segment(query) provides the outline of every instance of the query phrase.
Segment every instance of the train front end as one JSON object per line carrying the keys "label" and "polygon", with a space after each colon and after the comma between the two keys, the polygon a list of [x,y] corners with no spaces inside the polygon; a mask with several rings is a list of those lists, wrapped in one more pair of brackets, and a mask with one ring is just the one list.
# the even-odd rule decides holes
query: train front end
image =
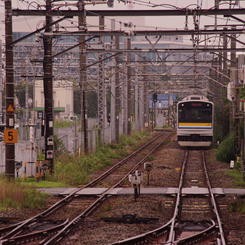
{"label": "train front end", "polygon": [[207,100],[192,100],[182,101],[177,104],[177,132],[178,142],[180,146],[195,147],[206,147],[210,146],[212,142],[213,132],[213,103]]}

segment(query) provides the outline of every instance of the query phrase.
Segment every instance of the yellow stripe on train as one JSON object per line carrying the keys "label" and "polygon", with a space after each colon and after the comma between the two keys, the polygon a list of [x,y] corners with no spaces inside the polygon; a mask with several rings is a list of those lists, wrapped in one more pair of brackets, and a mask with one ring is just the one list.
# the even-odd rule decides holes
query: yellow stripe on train
{"label": "yellow stripe on train", "polygon": [[179,127],[189,127],[187,128],[197,127],[210,128],[212,127],[212,123],[179,123]]}

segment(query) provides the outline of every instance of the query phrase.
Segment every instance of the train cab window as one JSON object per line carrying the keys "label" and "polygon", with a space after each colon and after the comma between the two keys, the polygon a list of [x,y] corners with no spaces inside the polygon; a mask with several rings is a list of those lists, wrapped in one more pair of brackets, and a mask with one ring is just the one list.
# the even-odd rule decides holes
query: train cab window
{"label": "train cab window", "polygon": [[178,113],[178,118],[179,122],[200,122],[211,123],[212,121],[212,104],[208,103],[200,102],[196,103],[190,102],[188,103],[183,103],[179,104]]}

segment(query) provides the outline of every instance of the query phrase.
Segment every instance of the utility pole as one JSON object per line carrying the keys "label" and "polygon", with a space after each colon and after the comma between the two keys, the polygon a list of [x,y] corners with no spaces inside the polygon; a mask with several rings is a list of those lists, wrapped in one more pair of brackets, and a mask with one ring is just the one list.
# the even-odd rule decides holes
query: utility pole
{"label": "utility pole", "polygon": [[2,71],[2,40],[0,40],[0,124],[4,123],[3,122],[3,114],[2,99],[3,86]]}
{"label": "utility pole", "polygon": [[[240,119],[242,119],[243,118],[242,107],[240,100],[240,90],[243,86],[244,78],[243,70],[244,62],[244,54],[239,54],[241,55],[238,55],[237,74],[236,94],[236,119],[237,135],[237,152],[238,156],[241,156],[241,149],[243,153],[243,148],[241,148],[241,135],[240,124]],[[242,160],[242,166],[243,164],[243,158]],[[244,170],[243,168],[242,171]],[[239,126],[239,130],[238,128]]]}
{"label": "utility pole", "polygon": [[[53,133],[53,105],[54,107],[53,98],[53,91],[52,60],[52,36],[45,34],[48,34],[52,32],[52,27],[48,26],[45,30],[43,38],[44,51],[43,66],[44,75],[43,82],[44,87],[45,107],[45,160],[49,160],[51,173],[53,172],[54,168],[54,156]],[[51,0],[46,0],[46,9],[47,13],[52,10],[51,9]],[[46,17],[46,25],[48,25],[52,22],[52,18],[51,16],[47,14]]]}
{"label": "utility pole", "polygon": [[135,97],[134,95],[135,101],[134,109],[135,113],[135,128],[136,130],[140,130],[139,119],[139,92],[138,94],[139,90],[139,68],[138,63],[139,57],[136,52],[135,54],[135,58],[134,56],[136,66],[135,69],[135,89],[134,87],[135,93]]}
{"label": "utility pole", "polygon": [[[235,106],[235,111],[234,111],[236,126],[236,156],[239,157],[240,155],[241,146],[240,135],[240,118],[239,114],[240,100],[240,94],[239,87],[238,76],[236,60],[236,52],[231,52],[231,79],[233,76],[233,78],[235,82],[235,92],[236,90],[235,98],[235,102],[234,100]],[[232,34],[231,43],[231,48],[235,50],[236,48],[236,39],[235,41],[236,35],[234,34]],[[233,30],[237,29],[234,27],[232,27]],[[230,111],[233,111],[233,108],[231,108],[232,110]],[[232,124],[232,119],[231,122]]]}
{"label": "utility pole", "polygon": [[28,102],[29,94],[29,78],[28,67],[27,69],[28,63],[27,65],[28,61],[26,57],[25,70],[25,77],[26,75],[25,84],[26,82],[25,87],[26,92],[25,97],[26,114],[26,134],[25,136],[26,140],[29,140],[29,132],[28,134],[29,128],[28,126],[29,122],[29,106]]}
{"label": "utility pole", "polygon": [[[244,85],[244,54],[239,54],[238,57],[238,83],[241,89]],[[241,142],[241,164],[242,182],[244,179],[245,168],[244,159],[244,148],[245,130]],[[243,107],[243,113],[242,110],[242,101],[240,101],[239,112],[239,117],[245,119],[245,115],[244,111],[245,111]],[[243,120],[244,122],[243,128],[245,128],[245,120]],[[245,102],[244,105],[245,107]]]}
{"label": "utility pole", "polygon": [[[127,115],[128,119],[127,124],[128,124],[127,129],[127,135],[131,135],[131,117],[132,105],[131,100],[132,102],[131,93],[132,95],[131,88],[131,69],[130,65],[131,61],[131,56],[129,52],[127,55],[127,74],[126,78],[128,82],[127,91],[127,105],[128,103],[127,110]],[[130,50],[131,48],[131,41],[130,37],[128,38],[127,39],[127,49]]]}
{"label": "utility pole", "polygon": [[[227,76],[228,76],[227,61],[227,52],[223,52],[223,74]],[[223,46],[224,50],[227,49],[227,36],[225,33],[223,36]],[[227,83],[227,79],[224,75],[223,77],[223,81],[222,82],[225,86]],[[224,125],[225,118],[223,116],[222,121],[222,125]],[[224,110],[224,103],[222,99],[222,110]],[[224,31],[228,29],[226,28],[224,28]],[[222,96],[223,98],[223,95]],[[229,121],[230,123],[230,120]]]}
{"label": "utility pole", "polygon": [[[144,104],[145,102],[144,109],[144,121],[145,125],[143,126],[148,127],[149,127],[149,107],[148,90],[148,83],[146,75],[144,75]],[[144,59],[144,72],[142,73],[146,74],[148,70],[146,64],[147,64],[147,60],[145,56],[143,59]]]}
{"label": "utility pole", "polygon": [[[210,77],[216,81],[218,80],[218,73],[216,72],[218,67],[217,68],[218,64],[218,59],[216,56],[216,59],[215,57],[211,63],[211,65],[213,69],[210,69]],[[215,104],[217,103],[218,105],[218,88],[217,84],[215,84],[211,81],[210,87],[213,92],[214,90],[214,94],[212,96],[212,100]]]}
{"label": "utility pole", "polygon": [[[14,105],[14,80],[13,57],[13,46],[9,45],[12,41],[13,36],[12,33],[12,9],[11,0],[5,0],[5,31],[6,53],[6,80],[5,84],[6,92],[6,99],[5,97],[6,105],[6,129],[14,129],[14,114],[15,110]],[[5,146],[5,174],[8,180],[15,178],[15,143],[6,143]]]}
{"label": "utility pole", "polygon": [[[98,65],[98,89],[98,111],[99,127],[101,128],[102,132],[102,145],[104,145],[105,135],[105,127],[107,116],[107,112],[105,109],[105,102],[106,98],[105,93],[104,72],[104,64],[103,60],[105,56],[104,55],[103,53],[99,53],[98,56],[98,60],[100,61]],[[104,17],[100,16],[99,19],[99,30],[102,31],[104,30]],[[104,37],[101,37],[100,40],[103,46],[104,42]]]}
{"label": "utility pole", "polygon": [[[87,81],[86,83],[87,78],[86,73],[86,69],[81,69],[85,67],[86,67],[86,52],[84,52],[86,48],[85,45],[85,36],[81,35],[79,37],[80,46],[79,44],[79,51],[80,71],[80,78],[81,98],[81,127],[83,131],[84,135],[84,150],[85,154],[88,154],[88,120],[87,116],[88,112],[87,93]],[[80,14],[78,18],[79,24],[79,29],[82,30],[86,22],[86,11],[83,4],[83,0],[79,0],[79,5],[78,7],[81,12],[81,16]]]}
{"label": "utility pole", "polygon": [[[142,66],[140,66],[140,71],[139,92],[139,130],[141,130],[145,127],[144,122],[144,106],[143,93],[143,89],[142,72]],[[138,61],[139,61],[141,65],[142,63],[142,57],[141,55],[139,56],[138,54]]]}
{"label": "utility pole", "polygon": [[[115,134],[116,134],[115,125],[116,118],[115,113],[115,104],[116,100],[115,93],[115,75],[113,75],[111,79],[111,107],[110,116],[111,140],[113,142],[115,142],[116,137]],[[116,57],[114,57],[111,62],[112,63],[111,70],[112,74],[116,73],[115,72],[115,68],[114,61],[116,64]],[[111,36],[111,40],[112,48],[115,49],[115,36]],[[111,30],[115,30],[115,19],[112,19],[111,22]]]}
{"label": "utility pole", "polygon": [[[128,124],[128,112],[127,114],[128,108],[128,93],[127,85],[128,87],[127,78],[127,68],[124,68],[123,71],[123,77],[125,80],[124,84],[122,86],[123,89],[122,94],[121,103],[122,107],[123,125],[123,134],[127,135],[128,133],[128,128],[127,130]],[[123,37],[123,49],[126,50],[127,48],[127,36]],[[127,54],[124,53],[123,56],[123,67],[126,67],[127,63]]]}
{"label": "utility pole", "polygon": [[[119,142],[119,112],[120,98],[119,81],[119,73],[118,71],[115,75],[115,138],[117,145]],[[119,37],[117,36],[116,35],[115,40],[116,49],[119,49]],[[118,70],[119,64],[119,56],[116,56],[116,70]]]}

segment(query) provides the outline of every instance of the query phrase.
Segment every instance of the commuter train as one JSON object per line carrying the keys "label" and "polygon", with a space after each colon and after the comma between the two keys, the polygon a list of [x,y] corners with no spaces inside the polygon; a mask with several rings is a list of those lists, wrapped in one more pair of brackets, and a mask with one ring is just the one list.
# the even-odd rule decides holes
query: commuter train
{"label": "commuter train", "polygon": [[192,95],[186,97],[181,101],[177,103],[177,135],[179,146],[196,147],[206,147],[210,146],[212,142],[213,132],[214,105],[206,97],[198,95]]}

